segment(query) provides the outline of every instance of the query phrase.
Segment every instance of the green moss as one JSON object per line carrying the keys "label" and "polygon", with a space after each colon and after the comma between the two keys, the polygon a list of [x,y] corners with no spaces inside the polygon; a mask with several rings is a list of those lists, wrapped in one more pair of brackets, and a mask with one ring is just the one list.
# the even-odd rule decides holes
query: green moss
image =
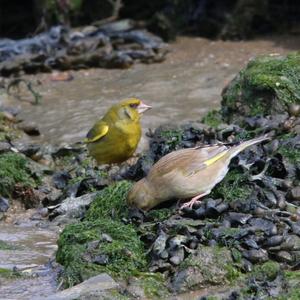
{"label": "green moss", "polygon": [[167,219],[171,216],[173,212],[172,211],[170,208],[161,208],[163,209],[150,210],[147,215],[147,217],[151,218],[154,221],[163,221]]}
{"label": "green moss", "polygon": [[[103,218],[93,221],[86,221],[76,224],[72,224],[66,227],[60,236],[58,242],[58,250],[56,255],[57,261],[65,267],[64,276],[65,282],[67,286],[71,286],[102,272],[106,272],[115,277],[122,278],[126,278],[138,271],[143,271],[146,265],[143,243],[140,240],[135,230],[132,225],[124,225],[123,223],[107,218]],[[94,257],[98,255],[104,255],[108,257],[108,264],[104,266],[93,263],[93,259],[88,259],[85,257]],[[95,241],[100,240],[100,242],[96,249],[88,250],[88,242]],[[107,234],[111,236],[113,240],[112,242],[101,241],[101,233],[102,234]]]}
{"label": "green moss", "polygon": [[300,271],[286,271],[285,270],[284,275],[288,280],[298,280],[299,284],[300,282]]}
{"label": "green moss", "polygon": [[264,264],[255,266],[254,270],[252,274],[256,279],[261,281],[263,280],[272,281],[276,278],[280,271],[280,267],[279,263],[273,261],[269,261],[265,263]]}
{"label": "green moss", "polygon": [[280,300],[296,300],[300,299],[300,271],[285,271],[284,274],[286,281],[287,279],[288,290],[285,294],[277,298]]}
{"label": "green moss", "polygon": [[229,283],[233,283],[242,276],[242,273],[236,268],[237,267],[231,264],[229,264],[225,266],[226,274],[226,278]]}
{"label": "green moss", "polygon": [[[232,121],[235,114],[251,115],[252,116],[260,114],[270,114],[273,112],[282,112],[287,111],[287,105],[291,103],[300,103],[300,52],[296,52],[284,57],[279,57],[265,56],[257,58],[248,63],[247,67],[241,71],[238,75],[229,85],[223,93],[222,110],[224,119]],[[244,109],[239,109],[241,104]],[[239,102],[239,106],[236,104]]]}
{"label": "green moss", "polygon": [[246,174],[242,174],[236,170],[230,170],[225,177],[224,180],[215,187],[212,192],[212,197],[222,197],[225,201],[230,202],[237,200],[242,200],[247,198],[251,194],[252,190],[250,186],[246,184],[247,175]]}
{"label": "green moss", "polygon": [[294,164],[299,163],[300,163],[300,149],[295,148],[288,146],[281,146],[278,151],[280,154],[290,162]]}
{"label": "green moss", "polygon": [[201,122],[211,127],[215,128],[219,125],[223,123],[222,118],[222,116],[220,112],[221,111],[213,110],[209,112],[202,118]]}
{"label": "green moss", "polygon": [[148,299],[166,299],[169,294],[169,293],[164,283],[164,279],[163,275],[159,273],[151,274],[148,273],[143,275],[144,276],[139,278],[142,282],[141,284]]}
{"label": "green moss", "polygon": [[164,130],[160,132],[160,136],[167,140],[166,141],[166,142],[169,146],[170,144],[171,149],[175,149],[177,145],[181,143],[182,142],[183,130],[179,129],[175,129],[173,130]]}
{"label": "green moss", "polygon": [[8,120],[4,113],[2,112],[0,112],[0,141],[10,141],[15,139],[21,135],[21,131],[15,128],[14,124],[12,121]]}
{"label": "green moss", "polygon": [[[212,247],[204,246],[198,249],[198,250],[202,257],[199,259],[191,255],[183,261],[183,262],[180,266],[181,270],[185,269],[189,267],[195,267],[200,270],[202,275],[207,282],[214,284],[218,282],[220,278],[224,276],[224,279],[228,281],[228,282],[232,282],[240,276],[240,273],[233,264],[231,260],[230,252],[224,247],[214,246]],[[219,272],[224,272],[226,275],[219,274]]]}
{"label": "green moss", "polygon": [[14,250],[15,248],[14,246],[4,241],[0,240],[0,250]]}
{"label": "green moss", "polygon": [[85,220],[91,221],[98,220],[104,218],[112,217],[120,219],[127,216],[128,212],[128,207],[126,203],[126,198],[128,192],[132,186],[132,183],[128,181],[122,181],[115,183],[102,190],[97,194],[86,215]]}
{"label": "green moss", "polygon": [[19,272],[8,269],[2,268],[0,268],[0,278],[3,277],[1,278],[6,278],[13,279],[18,278],[22,276]]}
{"label": "green moss", "polygon": [[27,167],[27,160],[22,156],[18,154],[14,153],[7,153],[0,156],[0,194],[4,196],[10,196],[16,184],[20,184],[25,187],[29,187],[34,186],[35,182],[31,176],[30,171]]}

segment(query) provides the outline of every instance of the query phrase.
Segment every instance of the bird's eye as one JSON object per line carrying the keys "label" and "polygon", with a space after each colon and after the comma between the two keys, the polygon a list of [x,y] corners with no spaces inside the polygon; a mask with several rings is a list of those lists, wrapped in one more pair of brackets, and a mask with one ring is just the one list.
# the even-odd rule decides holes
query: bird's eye
{"label": "bird's eye", "polygon": [[134,103],[130,104],[130,107],[136,109],[138,106],[138,104],[132,104]]}

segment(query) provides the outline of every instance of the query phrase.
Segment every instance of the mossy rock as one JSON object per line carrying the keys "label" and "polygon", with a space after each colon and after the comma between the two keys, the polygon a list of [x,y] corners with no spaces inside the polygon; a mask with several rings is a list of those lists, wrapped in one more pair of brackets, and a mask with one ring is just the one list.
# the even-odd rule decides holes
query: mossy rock
{"label": "mossy rock", "polygon": [[16,184],[20,184],[22,186],[27,187],[31,187],[35,185],[35,181],[31,175],[31,173],[27,165],[27,160],[22,155],[15,153],[7,153],[0,155],[0,195],[5,196],[10,196]]}
{"label": "mossy rock", "polygon": [[245,116],[268,115],[287,112],[289,104],[295,103],[300,104],[300,52],[296,52],[284,57],[265,56],[257,58],[249,62],[245,69],[242,70],[222,92],[222,113],[223,117],[226,122],[232,122],[241,119]]}
{"label": "mossy rock", "polygon": [[213,111],[209,111],[202,119],[201,122],[209,126],[209,127],[216,128],[223,123],[222,116],[219,110],[211,110]]}
{"label": "mossy rock", "polygon": [[[107,218],[103,218],[95,221],[84,221],[80,223],[68,225],[61,234],[58,241],[58,250],[56,256],[57,261],[64,266],[64,272],[63,276],[66,286],[71,286],[102,272],[106,272],[116,278],[127,278],[137,272],[144,270],[146,265],[144,246],[132,225],[126,225],[120,222]],[[108,241],[101,238],[103,234],[109,235],[113,241]],[[100,256],[105,257],[106,262],[100,263],[96,258]]]}
{"label": "mossy rock", "polygon": [[255,267],[252,275],[256,278],[256,280],[261,280],[273,281],[278,275],[281,269],[279,263],[273,261],[269,261],[261,265],[259,265]]}
{"label": "mossy rock", "polygon": [[22,132],[18,129],[16,127],[14,122],[6,117],[5,113],[4,113],[0,111],[0,142],[5,141],[11,141],[21,136],[22,134]]}
{"label": "mossy rock", "polygon": [[235,281],[241,275],[234,265],[230,251],[224,247],[217,247],[219,246],[212,247],[205,246],[201,247],[198,247],[197,251],[184,260],[184,261],[180,266],[180,270],[174,277],[172,284],[173,289],[178,292],[183,292],[211,286],[220,285]]}
{"label": "mossy rock", "polygon": [[127,217],[128,209],[126,202],[126,198],[129,191],[132,186],[132,183],[128,181],[122,181],[115,183],[102,190],[97,194],[86,215],[85,220],[92,221],[98,220],[104,218],[110,218],[108,217],[116,218],[120,220],[123,217]]}

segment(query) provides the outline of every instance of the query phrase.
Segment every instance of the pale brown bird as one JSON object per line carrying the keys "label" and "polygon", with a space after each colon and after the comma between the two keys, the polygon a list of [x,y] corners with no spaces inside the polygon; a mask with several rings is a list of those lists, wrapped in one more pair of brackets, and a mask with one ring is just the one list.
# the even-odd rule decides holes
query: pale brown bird
{"label": "pale brown bird", "polygon": [[130,206],[135,206],[144,210],[148,210],[163,202],[173,199],[192,199],[181,207],[192,207],[197,200],[210,193],[214,186],[220,182],[224,178],[228,171],[229,164],[232,158],[248,147],[270,139],[266,136],[249,140],[233,146],[227,146],[222,144],[205,147],[200,147],[184,149],[172,152],[161,158],[158,162],[154,164],[147,176],[136,183],[128,194],[127,201]]}
{"label": "pale brown bird", "polygon": [[103,118],[96,122],[92,128],[89,131],[85,140],[88,149],[91,156],[95,158],[98,164],[103,164],[120,163],[126,160],[132,156],[136,149],[140,140],[142,131],[140,121],[140,115],[152,107],[147,105],[137,98],[128,98],[112,106],[106,113]]}

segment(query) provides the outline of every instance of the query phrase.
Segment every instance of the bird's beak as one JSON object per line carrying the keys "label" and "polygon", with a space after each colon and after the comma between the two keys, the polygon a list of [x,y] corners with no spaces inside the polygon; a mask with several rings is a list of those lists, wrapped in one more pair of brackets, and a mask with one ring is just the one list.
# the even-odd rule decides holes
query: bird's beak
{"label": "bird's beak", "polygon": [[138,105],[137,110],[139,114],[141,114],[148,110],[152,108],[151,106],[145,104],[145,103],[142,102]]}

